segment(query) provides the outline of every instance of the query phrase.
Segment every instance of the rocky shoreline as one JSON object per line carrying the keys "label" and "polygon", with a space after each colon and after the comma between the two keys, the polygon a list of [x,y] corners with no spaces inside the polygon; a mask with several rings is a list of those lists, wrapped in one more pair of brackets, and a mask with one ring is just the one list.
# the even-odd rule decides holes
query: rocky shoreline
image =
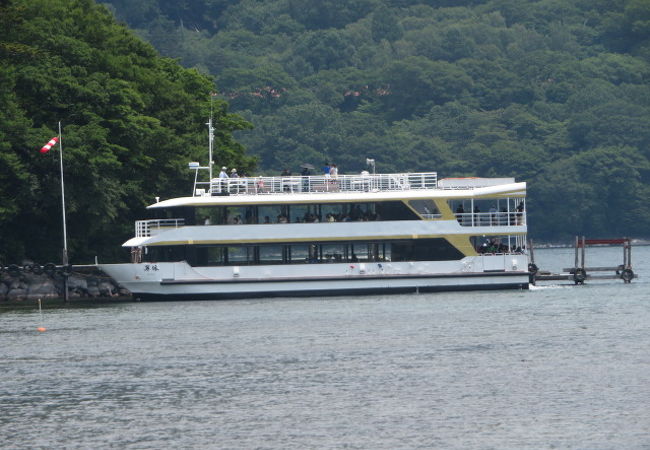
{"label": "rocky shoreline", "polygon": [[[0,302],[7,301],[18,302],[63,298],[64,290],[64,280],[63,275],[59,273],[47,274],[43,273],[39,274],[23,271],[19,273],[11,273],[6,272],[0,273]],[[101,299],[122,298],[131,296],[129,291],[120,287],[109,277],[97,270],[87,272],[72,272],[68,277],[68,291],[70,299],[88,298],[93,299]]]}

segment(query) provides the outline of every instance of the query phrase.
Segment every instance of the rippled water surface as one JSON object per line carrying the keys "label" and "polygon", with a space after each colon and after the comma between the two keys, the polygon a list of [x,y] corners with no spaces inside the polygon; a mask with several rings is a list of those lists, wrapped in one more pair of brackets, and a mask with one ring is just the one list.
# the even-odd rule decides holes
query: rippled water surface
{"label": "rippled water surface", "polygon": [[[634,248],[633,261],[641,278],[626,286],[620,281],[592,283],[579,287],[553,285],[517,291],[241,301],[134,303],[43,310],[42,320],[36,310],[5,310],[0,316],[0,446],[7,448],[79,448],[102,447],[161,448],[345,448],[382,449],[405,448],[650,448],[650,248]],[[556,269],[573,264],[572,250],[538,250],[536,256],[539,267]],[[587,265],[621,264],[623,252],[618,249],[589,249]],[[48,328],[43,334],[35,330],[40,324]]]}

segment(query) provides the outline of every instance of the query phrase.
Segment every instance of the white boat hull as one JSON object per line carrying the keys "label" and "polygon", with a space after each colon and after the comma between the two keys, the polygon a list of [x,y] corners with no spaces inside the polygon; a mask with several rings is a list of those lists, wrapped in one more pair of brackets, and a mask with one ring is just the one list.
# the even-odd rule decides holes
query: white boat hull
{"label": "white boat hull", "polygon": [[419,292],[492,289],[528,289],[527,255],[483,255],[474,257],[466,257],[459,261],[383,262],[253,266],[193,267],[184,262],[162,263],[115,264],[99,265],[99,267],[121,285],[131,291],[135,298],[155,300],[174,299],[216,299],[291,296],[316,296],[402,292]]}

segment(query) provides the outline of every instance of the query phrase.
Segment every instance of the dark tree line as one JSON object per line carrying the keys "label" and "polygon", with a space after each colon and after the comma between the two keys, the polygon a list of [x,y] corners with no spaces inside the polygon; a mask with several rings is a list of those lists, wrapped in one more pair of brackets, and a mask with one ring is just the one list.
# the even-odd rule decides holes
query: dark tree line
{"label": "dark tree line", "polygon": [[[441,176],[512,176],[530,183],[531,233],[537,239],[562,239],[574,234],[648,236],[650,172],[650,0],[189,0],[178,3],[150,0],[146,2],[111,1],[119,18],[129,23],[165,55],[179,58],[183,64],[215,75],[220,94],[255,127],[236,136],[260,161],[260,169],[270,173],[305,161],[320,164],[327,160],[337,162],[344,172],[361,170],[365,157],[374,157],[381,171],[437,170]],[[146,4],[151,15],[143,21],[135,3]]]}

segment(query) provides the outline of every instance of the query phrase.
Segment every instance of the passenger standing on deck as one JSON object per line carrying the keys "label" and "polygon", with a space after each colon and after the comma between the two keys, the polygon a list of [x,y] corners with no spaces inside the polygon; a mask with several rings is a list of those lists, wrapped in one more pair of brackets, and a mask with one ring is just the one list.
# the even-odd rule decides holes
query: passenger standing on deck
{"label": "passenger standing on deck", "polygon": [[517,214],[516,212],[517,221],[517,225],[521,225],[523,221],[523,218],[524,204],[522,200],[516,208]]}
{"label": "passenger standing on deck", "polygon": [[332,186],[332,190],[338,190],[338,169],[336,164],[332,164],[330,167],[330,180],[329,180]]}
{"label": "passenger standing on deck", "polygon": [[228,167],[223,166],[219,174],[220,184],[220,191],[224,193],[227,189],[227,180],[229,177],[227,173],[226,174],[227,168]]}
{"label": "passenger standing on deck", "polygon": [[311,174],[311,172],[308,167],[303,167],[302,172],[301,170],[302,180],[302,186],[303,184],[302,191],[305,192],[309,192],[309,177]]}
{"label": "passenger standing on deck", "polygon": [[325,178],[330,178],[331,170],[330,164],[328,163],[326,163],[323,168],[323,173]]}
{"label": "passenger standing on deck", "polygon": [[464,209],[462,204],[459,204],[456,210],[457,219],[460,224],[462,224],[463,220]]}

